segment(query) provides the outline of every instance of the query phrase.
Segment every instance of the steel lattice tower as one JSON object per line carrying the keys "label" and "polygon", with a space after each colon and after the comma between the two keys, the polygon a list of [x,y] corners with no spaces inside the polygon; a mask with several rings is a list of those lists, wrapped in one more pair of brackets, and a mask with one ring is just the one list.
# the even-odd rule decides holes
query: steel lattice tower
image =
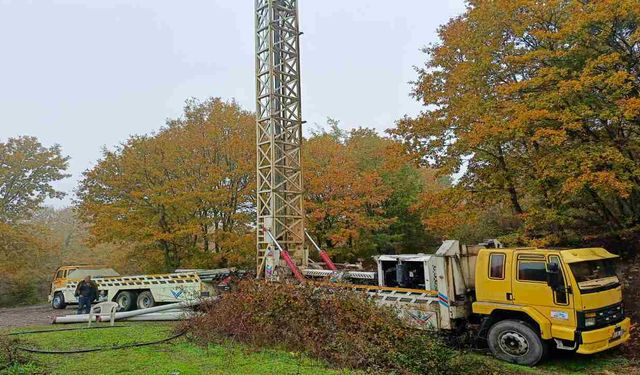
{"label": "steel lattice tower", "polygon": [[304,221],[301,158],[302,127],[299,46],[298,0],[256,0],[255,16],[256,34],[256,97],[257,137],[257,273],[259,278],[263,271],[266,278],[271,278],[273,270],[279,265],[279,254],[272,239],[265,231],[269,231],[280,245],[291,254],[296,261],[306,267],[307,259],[303,246],[304,242]]}

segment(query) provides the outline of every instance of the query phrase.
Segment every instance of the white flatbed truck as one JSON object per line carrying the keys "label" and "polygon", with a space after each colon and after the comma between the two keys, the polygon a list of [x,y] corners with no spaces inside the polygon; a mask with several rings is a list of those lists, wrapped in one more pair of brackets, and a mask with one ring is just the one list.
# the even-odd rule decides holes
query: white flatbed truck
{"label": "white flatbed truck", "polygon": [[92,280],[98,284],[98,301],[114,301],[118,303],[120,311],[128,311],[140,308],[149,308],[159,304],[180,302],[208,296],[216,290],[211,284],[203,282],[197,272],[182,272],[159,274],[121,276],[114,270],[110,268],[97,266],[64,266],[58,268],[54,275],[48,300],[54,309],[62,309],[71,304],[78,304],[78,299],[75,295],[76,285],[86,276],[91,276]]}

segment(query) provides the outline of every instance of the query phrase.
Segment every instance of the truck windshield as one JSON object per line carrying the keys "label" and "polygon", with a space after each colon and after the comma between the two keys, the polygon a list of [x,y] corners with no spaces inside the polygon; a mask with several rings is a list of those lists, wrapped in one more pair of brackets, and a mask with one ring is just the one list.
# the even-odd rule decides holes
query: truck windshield
{"label": "truck windshield", "polygon": [[596,291],[605,290],[617,287],[619,284],[619,280],[615,272],[614,261],[610,259],[605,260],[596,260],[573,263],[569,265],[578,285],[581,291]]}

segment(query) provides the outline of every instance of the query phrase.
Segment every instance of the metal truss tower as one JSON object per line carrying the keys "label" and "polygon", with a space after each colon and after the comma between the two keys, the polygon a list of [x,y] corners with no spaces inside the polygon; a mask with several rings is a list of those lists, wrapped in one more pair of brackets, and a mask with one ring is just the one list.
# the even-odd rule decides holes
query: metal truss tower
{"label": "metal truss tower", "polygon": [[301,156],[302,127],[299,46],[298,0],[255,0],[256,49],[257,182],[257,275],[270,279],[277,277],[277,270],[280,265],[280,248],[290,253],[297,264],[307,267],[307,258],[304,248],[304,222]]}

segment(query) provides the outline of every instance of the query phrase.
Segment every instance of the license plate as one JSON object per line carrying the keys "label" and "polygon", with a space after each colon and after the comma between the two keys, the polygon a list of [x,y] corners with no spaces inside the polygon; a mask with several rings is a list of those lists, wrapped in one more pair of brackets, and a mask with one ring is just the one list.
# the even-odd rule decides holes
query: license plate
{"label": "license plate", "polygon": [[620,328],[621,327],[617,327],[614,331],[611,338],[612,341],[615,340],[619,339],[623,336],[624,332],[625,331]]}

